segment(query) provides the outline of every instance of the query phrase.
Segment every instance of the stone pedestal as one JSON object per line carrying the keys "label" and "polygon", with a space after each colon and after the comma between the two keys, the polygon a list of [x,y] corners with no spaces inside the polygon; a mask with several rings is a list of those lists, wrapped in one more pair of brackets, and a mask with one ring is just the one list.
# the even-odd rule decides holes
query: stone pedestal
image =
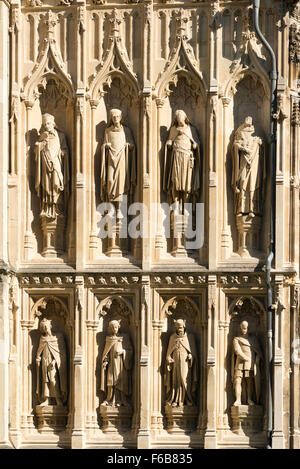
{"label": "stone pedestal", "polygon": [[236,221],[238,233],[238,252],[241,257],[251,257],[255,251],[259,251],[259,233],[261,229],[261,217],[257,216],[251,217],[248,215],[239,215],[236,217]]}
{"label": "stone pedestal", "polygon": [[173,221],[172,225],[173,235],[173,245],[172,249],[171,254],[174,257],[184,258],[187,257],[187,252],[185,246],[185,238],[184,233],[185,227],[184,216],[182,215],[177,214],[173,213]]}
{"label": "stone pedestal", "polygon": [[101,423],[101,427],[104,433],[116,433],[119,431],[124,431],[129,430],[131,425],[132,409],[129,405],[127,406],[111,406],[104,404],[100,404],[100,414],[102,422]]}
{"label": "stone pedestal", "polygon": [[231,406],[231,414],[233,425],[232,431],[240,435],[245,435],[254,434],[262,431],[263,427],[263,407],[258,405],[241,405],[237,406]]}
{"label": "stone pedestal", "polygon": [[119,236],[120,230],[119,221],[117,217],[111,217],[110,226],[111,224],[111,232],[108,237],[108,245],[106,253],[107,257],[118,258],[122,257],[122,253],[120,245],[120,240]]}
{"label": "stone pedestal", "polygon": [[47,258],[55,258],[63,254],[64,250],[65,219],[63,215],[59,215],[54,219],[50,218],[45,215],[41,215],[41,223],[43,235],[43,246],[42,255]]}
{"label": "stone pedestal", "polygon": [[36,405],[36,414],[38,422],[38,431],[41,433],[46,433],[53,434],[53,432],[59,432],[64,431],[67,423],[67,419],[68,413],[66,406],[54,405]]}
{"label": "stone pedestal", "polygon": [[191,432],[196,429],[197,417],[197,408],[194,406],[179,406],[173,407],[167,403],[165,406],[165,413],[167,420],[167,431],[172,434],[176,433],[183,434],[181,433]]}

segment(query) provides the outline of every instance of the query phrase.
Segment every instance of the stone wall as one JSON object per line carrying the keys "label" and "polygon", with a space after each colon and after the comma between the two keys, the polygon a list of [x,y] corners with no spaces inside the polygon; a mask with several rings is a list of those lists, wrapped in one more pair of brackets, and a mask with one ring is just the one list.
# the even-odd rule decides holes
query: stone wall
{"label": "stone wall", "polygon": [[[270,217],[270,58],[254,31],[252,1],[164,1],[119,2],[111,0],[1,0],[0,5],[1,60],[0,77],[4,85],[0,109],[2,156],[0,163],[0,272],[0,347],[1,407],[0,444],[16,447],[50,445],[77,448],[185,448],[264,447],[266,443],[267,389],[266,354],[266,287],[264,265],[268,250]],[[261,30],[274,49],[278,65],[277,95],[276,252],[272,273],[274,312],[274,429],[271,442],[274,448],[299,448],[299,368],[294,340],[299,336],[299,44],[300,16],[298,3],[262,0],[260,16]],[[235,343],[242,322],[247,320],[252,361],[249,371],[237,374]],[[117,191],[131,203],[143,203],[143,217],[131,206],[127,221],[140,235],[122,238],[121,200]],[[184,202],[194,209],[191,220],[199,244],[192,248],[179,215]],[[118,218],[110,238],[100,238],[101,229],[113,219],[103,211],[103,202],[110,202]],[[241,403],[235,387],[239,375],[243,386]],[[174,204],[168,228],[169,207]]]}

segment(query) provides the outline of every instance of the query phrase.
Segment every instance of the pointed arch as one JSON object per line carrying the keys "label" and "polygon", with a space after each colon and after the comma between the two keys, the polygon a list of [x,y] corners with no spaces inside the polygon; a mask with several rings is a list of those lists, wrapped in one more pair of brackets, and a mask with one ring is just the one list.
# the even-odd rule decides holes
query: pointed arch
{"label": "pointed arch", "polygon": [[237,86],[241,81],[247,77],[253,78],[256,82],[260,82],[262,85],[265,93],[268,95],[270,88],[270,82],[266,73],[262,74],[257,72],[257,70],[250,68],[246,69],[241,66],[230,76],[227,82],[224,87],[224,97],[232,98],[235,94],[237,90]]}
{"label": "pointed arch", "polygon": [[62,316],[65,321],[67,321],[69,314],[68,310],[66,306],[62,300],[60,298],[49,295],[41,297],[39,300],[37,300],[31,309],[30,316],[31,319],[33,320],[37,317],[41,316],[42,314],[39,309],[41,308],[46,310],[47,306],[49,302],[53,302],[56,308],[60,310],[59,315]]}
{"label": "pointed arch", "polygon": [[49,80],[54,80],[57,84],[60,91],[62,93],[71,101],[74,100],[75,92],[71,77],[68,73],[55,39],[47,39],[45,42],[45,46],[39,57],[37,62],[32,71],[26,78],[24,82],[24,86],[21,95],[22,99],[33,103],[40,95],[39,87],[41,86],[45,89]]}
{"label": "pointed arch", "polygon": [[[166,302],[163,307],[161,311],[161,316],[163,319],[168,316],[172,315],[176,310],[177,306],[179,302],[183,302],[186,304],[187,314],[190,313],[195,317],[200,314],[199,308],[194,300],[193,300],[187,296],[176,295],[168,300]],[[173,310],[173,312],[171,311],[169,310]]]}
{"label": "pointed arch", "polygon": [[234,299],[230,305],[229,308],[228,312],[229,316],[232,316],[232,314],[236,308],[241,308],[246,300],[250,301],[253,306],[257,306],[257,307],[259,311],[262,316],[264,315],[266,310],[263,304],[256,298],[250,295],[243,295]]}
{"label": "pointed arch", "polygon": [[180,76],[185,76],[188,80],[188,82],[193,83],[196,90],[204,99],[206,96],[206,85],[202,73],[198,70],[196,58],[195,59],[191,45],[187,41],[187,37],[184,35],[177,35],[175,45],[170,53],[168,61],[166,63],[164,70],[160,73],[156,82],[154,93],[154,97],[162,99],[170,95],[171,91],[170,88],[170,84],[175,84]]}
{"label": "pointed arch", "polygon": [[140,94],[140,87],[136,75],[133,71],[125,46],[124,46],[121,38],[118,36],[109,38],[110,44],[99,65],[97,71],[91,76],[88,96],[92,102],[97,102],[105,93],[105,86],[109,87],[114,77],[119,77],[122,82],[126,82],[129,86],[133,95],[136,97]]}

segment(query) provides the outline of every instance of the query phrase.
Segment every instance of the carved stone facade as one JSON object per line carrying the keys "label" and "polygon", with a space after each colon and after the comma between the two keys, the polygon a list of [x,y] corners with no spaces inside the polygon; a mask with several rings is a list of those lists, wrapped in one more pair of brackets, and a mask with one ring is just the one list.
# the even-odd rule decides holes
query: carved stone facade
{"label": "carved stone facade", "polygon": [[[0,445],[14,447],[129,448],[261,448],[267,445],[268,377],[265,364],[267,355],[265,262],[268,251],[270,218],[270,62],[268,53],[254,31],[252,2],[227,0],[204,1],[24,0],[0,0],[0,79],[4,89],[0,106],[1,155],[0,162],[0,407]],[[276,254],[272,267],[274,354],[273,361],[273,423],[272,444],[273,448],[300,448],[299,297],[300,64],[299,60],[300,2],[261,0],[260,24],[277,57],[278,68],[276,121],[277,133],[276,202]]]}

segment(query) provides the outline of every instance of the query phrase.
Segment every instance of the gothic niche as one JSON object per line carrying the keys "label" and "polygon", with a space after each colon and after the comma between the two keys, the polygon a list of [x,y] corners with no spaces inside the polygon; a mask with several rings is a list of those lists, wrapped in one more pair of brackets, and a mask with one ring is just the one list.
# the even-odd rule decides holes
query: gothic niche
{"label": "gothic niche", "polygon": [[99,364],[98,368],[99,372],[100,396],[100,408],[101,426],[104,433],[114,433],[130,429],[133,410],[133,403],[132,399],[133,391],[133,379],[134,351],[131,338],[130,325],[130,318],[132,313],[131,306],[121,298],[117,296],[107,298],[100,303],[100,314],[103,318],[103,333],[99,340],[100,344],[99,355]]}
{"label": "gothic niche", "polygon": [[64,243],[70,193],[70,184],[71,178],[70,167],[71,161],[66,135],[60,130],[61,126],[64,128],[65,124],[63,117],[68,110],[69,101],[67,91],[64,85],[53,79],[49,79],[45,87],[40,85],[39,89],[40,95],[39,99],[42,115],[42,125],[34,148],[35,164],[35,181],[34,185],[36,194],[39,200],[39,216],[43,235],[42,248],[42,255],[47,258],[55,258],[63,255],[66,249]]}
{"label": "gothic niche", "polygon": [[[107,123],[101,143],[100,172],[100,193],[99,202],[107,204],[105,232],[107,230],[107,238],[103,240],[107,243],[104,248],[106,256],[118,258],[132,253],[133,247],[128,231],[128,209],[134,199],[137,182],[137,148],[132,129],[123,122],[134,121],[136,116],[129,114],[134,114],[132,107],[132,90],[125,80],[115,76],[104,88],[104,98],[107,114]],[[103,230],[103,222],[100,229]]]}
{"label": "gothic niche", "polygon": [[229,155],[231,171],[230,177],[233,199],[233,210],[237,235],[237,243],[235,249],[241,257],[260,257],[264,249],[264,243],[263,236],[266,220],[264,216],[264,201],[268,193],[266,189],[266,168],[265,147],[266,139],[264,138],[268,124],[265,116],[269,115],[268,100],[263,87],[256,75],[248,74],[236,85],[234,99],[234,130],[232,136]]}
{"label": "gothic niche", "polygon": [[168,335],[166,352],[163,365],[164,375],[165,401],[164,409],[167,423],[167,429],[169,433],[175,433],[190,432],[194,430],[196,425],[197,417],[198,390],[199,384],[199,365],[198,352],[196,342],[196,335],[192,332],[196,316],[197,306],[186,298],[178,299],[173,298],[167,302],[165,309],[168,319]]}
{"label": "gothic niche", "polygon": [[259,251],[259,235],[262,224],[265,174],[264,167],[264,158],[262,150],[262,139],[255,135],[255,128],[252,121],[252,117],[248,116],[242,124],[237,129],[234,134],[232,150],[232,186],[234,194],[234,209],[238,234],[238,253],[243,257],[254,255]]}
{"label": "gothic niche", "polygon": [[68,320],[67,315],[67,310],[62,301],[49,296],[38,301],[35,307],[35,316],[38,320],[38,327],[39,335],[34,354],[35,360],[35,380],[33,388],[36,400],[38,403],[35,407],[35,412],[37,419],[37,425],[40,433],[47,433],[60,432],[64,430],[66,425],[68,413],[67,406],[69,389],[68,378],[68,343],[66,329]]}
{"label": "gothic niche", "polygon": [[[168,203],[172,206],[171,218],[172,240],[172,245],[171,254],[175,257],[185,257],[188,255],[187,250],[186,238],[191,238],[187,233],[195,224],[195,208],[200,196],[200,170],[201,166],[200,155],[200,141],[198,133],[195,127],[191,124],[189,119],[185,112],[181,109],[177,109],[174,114],[174,118],[166,142],[164,152],[163,179],[163,189],[167,194]],[[187,204],[190,204],[193,210],[189,213]]]}
{"label": "gothic niche", "polygon": [[265,388],[264,363],[264,312],[260,304],[252,298],[241,298],[233,304],[230,324],[229,341],[228,365],[230,368],[230,383],[228,386],[228,403],[232,402],[231,408],[232,430],[237,434],[250,436],[263,430],[263,414],[265,403],[261,400],[264,395],[263,389]]}

